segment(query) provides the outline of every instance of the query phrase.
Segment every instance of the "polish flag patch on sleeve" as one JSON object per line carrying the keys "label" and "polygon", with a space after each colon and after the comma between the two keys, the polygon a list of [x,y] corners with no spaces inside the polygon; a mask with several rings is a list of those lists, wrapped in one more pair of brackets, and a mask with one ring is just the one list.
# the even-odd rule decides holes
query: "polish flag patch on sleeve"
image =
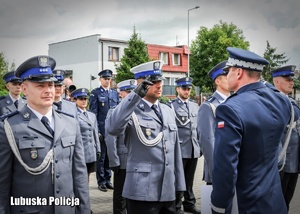
{"label": "polish flag patch on sleeve", "polygon": [[224,128],[224,121],[220,121],[219,123],[218,121],[218,128]]}

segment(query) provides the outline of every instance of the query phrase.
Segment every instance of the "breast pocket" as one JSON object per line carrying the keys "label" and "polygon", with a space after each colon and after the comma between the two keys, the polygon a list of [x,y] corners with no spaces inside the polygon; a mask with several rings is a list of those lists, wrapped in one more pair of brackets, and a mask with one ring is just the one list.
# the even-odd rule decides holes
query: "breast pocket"
{"label": "breast pocket", "polygon": [[[181,121],[181,123],[185,123],[189,118],[188,113],[186,111],[180,110],[182,111],[177,111],[176,113],[177,119]],[[182,126],[180,123],[179,126]]]}
{"label": "breast pocket", "polygon": [[125,185],[124,188],[126,188],[124,191],[132,195],[144,196],[148,193],[149,189],[150,182],[151,164],[152,163],[146,163],[130,164],[131,163],[127,164],[126,173],[126,181],[130,183],[129,185]]}
{"label": "breast pocket", "polygon": [[[19,149],[21,157],[25,163],[27,163],[30,167],[37,166],[42,163],[42,162],[48,151],[46,151],[46,141],[45,139],[41,139],[37,137],[36,138],[32,137],[34,138],[29,138],[20,140],[19,143]],[[50,141],[49,144],[50,146]]]}
{"label": "breast pocket", "polygon": [[142,131],[146,138],[150,140],[155,138],[158,135],[159,131],[157,128],[157,124],[155,120],[140,120],[139,123]]}
{"label": "breast pocket", "polygon": [[100,106],[103,106],[108,103],[108,97],[98,96],[98,101],[100,102]]}
{"label": "breast pocket", "polygon": [[[178,129],[176,124],[168,124],[169,132],[169,137],[168,141],[169,140],[171,144],[175,144],[176,138],[177,132],[178,134]],[[165,136],[167,135],[166,133]]]}
{"label": "breast pocket", "polygon": [[75,142],[76,137],[74,136],[67,136],[69,137],[65,137],[61,138],[62,148],[62,152],[63,162],[66,163],[70,163],[72,159],[74,151],[74,149],[76,141]]}

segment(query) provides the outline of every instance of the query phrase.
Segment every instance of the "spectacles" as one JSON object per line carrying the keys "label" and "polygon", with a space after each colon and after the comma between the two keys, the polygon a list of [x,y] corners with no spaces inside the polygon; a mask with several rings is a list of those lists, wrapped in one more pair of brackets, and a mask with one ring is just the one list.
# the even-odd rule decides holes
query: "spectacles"
{"label": "spectacles", "polygon": [[77,98],[75,99],[82,100],[87,100],[87,98]]}

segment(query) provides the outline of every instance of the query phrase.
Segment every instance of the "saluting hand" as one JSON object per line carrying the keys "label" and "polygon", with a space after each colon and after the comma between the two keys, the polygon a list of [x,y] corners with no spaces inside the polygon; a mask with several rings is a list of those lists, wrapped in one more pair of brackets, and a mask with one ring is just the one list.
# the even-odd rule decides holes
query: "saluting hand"
{"label": "saluting hand", "polygon": [[147,90],[148,91],[150,86],[153,85],[153,82],[150,81],[149,78],[145,78],[134,90],[134,92],[140,96],[142,98],[147,94]]}

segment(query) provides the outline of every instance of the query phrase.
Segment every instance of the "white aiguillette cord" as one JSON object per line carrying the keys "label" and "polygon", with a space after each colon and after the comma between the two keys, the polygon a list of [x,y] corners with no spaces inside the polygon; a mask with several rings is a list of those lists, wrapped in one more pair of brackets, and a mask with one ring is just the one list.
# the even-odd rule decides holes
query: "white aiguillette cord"
{"label": "white aiguillette cord", "polygon": [[161,132],[156,136],[157,137],[151,140],[148,140],[144,135],[139,124],[138,119],[134,111],[132,114],[133,123],[135,127],[137,135],[139,139],[144,145],[149,146],[154,146],[158,144],[161,140],[163,136],[163,132]]}
{"label": "white aiguillette cord", "polygon": [[282,170],[285,164],[286,156],[286,151],[289,144],[290,139],[292,130],[294,126],[294,111],[293,107],[292,102],[290,102],[291,104],[291,116],[289,126],[287,133],[285,137],[285,140],[284,145],[281,151],[280,152],[278,159],[278,163],[283,159],[281,158],[285,158],[283,160],[283,164],[281,168],[278,170],[280,171]]}
{"label": "white aiguillette cord", "polygon": [[10,125],[6,118],[4,121],[4,129],[10,146],[12,150],[12,151],[17,159],[27,172],[33,175],[37,175],[41,174],[47,170],[51,163],[53,164],[53,149],[50,150],[47,154],[43,161],[38,167],[34,168],[29,167],[27,164],[25,164],[21,157],[18,147],[17,147],[15,139]]}

